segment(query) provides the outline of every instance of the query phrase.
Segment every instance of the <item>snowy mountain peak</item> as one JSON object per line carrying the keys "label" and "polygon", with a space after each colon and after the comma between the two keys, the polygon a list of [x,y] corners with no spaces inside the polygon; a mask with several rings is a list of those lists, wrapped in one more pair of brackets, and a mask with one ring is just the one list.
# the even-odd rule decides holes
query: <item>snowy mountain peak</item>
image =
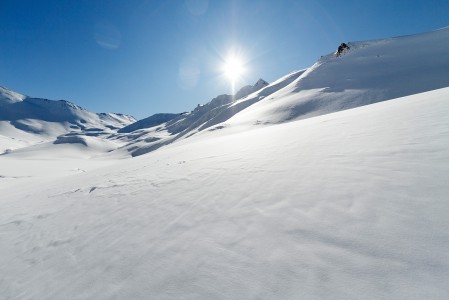
{"label": "snowy mountain peak", "polygon": [[253,85],[247,85],[243,87],[234,95],[234,99],[237,100],[245,97],[269,85],[269,83],[262,79],[260,79]]}
{"label": "snowy mountain peak", "polygon": [[254,86],[254,88],[255,88],[259,89],[269,85],[270,84],[266,81],[262,79],[259,79]]}
{"label": "snowy mountain peak", "polygon": [[22,94],[18,93],[17,93],[8,89],[8,88],[1,86],[0,87],[0,105],[2,105],[4,103],[14,103],[22,101],[26,98],[28,97]]}

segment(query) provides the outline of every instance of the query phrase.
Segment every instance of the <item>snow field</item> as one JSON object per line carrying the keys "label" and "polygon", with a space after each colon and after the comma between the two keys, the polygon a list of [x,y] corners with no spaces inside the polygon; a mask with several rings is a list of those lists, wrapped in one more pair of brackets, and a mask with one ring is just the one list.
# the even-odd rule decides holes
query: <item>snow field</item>
{"label": "snow field", "polygon": [[446,299],[449,295],[448,215],[449,141],[449,88],[434,91],[299,121],[248,130],[243,123],[239,134],[234,127],[202,133],[142,156],[73,175],[65,175],[58,179],[37,177],[20,186],[7,183],[1,188],[0,213],[0,288],[3,297],[17,299],[292,299]]}

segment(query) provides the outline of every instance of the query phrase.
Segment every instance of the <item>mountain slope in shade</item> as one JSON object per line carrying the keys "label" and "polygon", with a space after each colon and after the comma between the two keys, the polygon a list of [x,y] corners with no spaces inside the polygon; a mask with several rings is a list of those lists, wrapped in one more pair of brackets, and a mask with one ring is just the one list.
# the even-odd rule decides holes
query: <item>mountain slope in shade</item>
{"label": "mountain slope in shade", "polygon": [[180,115],[181,114],[165,113],[159,113],[151,116],[147,118],[139,120],[122,128],[117,131],[120,133],[129,133],[140,129],[149,128],[165,123],[174,119]]}
{"label": "mountain slope in shade", "polygon": [[13,149],[29,146],[37,143],[54,140],[58,136],[70,133],[86,134],[93,135],[93,131],[100,135],[114,132],[118,129],[136,121],[129,115],[110,113],[92,113],[77,105],[64,100],[55,101],[46,99],[29,97],[12,91],[4,87],[0,87],[0,134],[2,137],[0,140],[0,150]]}

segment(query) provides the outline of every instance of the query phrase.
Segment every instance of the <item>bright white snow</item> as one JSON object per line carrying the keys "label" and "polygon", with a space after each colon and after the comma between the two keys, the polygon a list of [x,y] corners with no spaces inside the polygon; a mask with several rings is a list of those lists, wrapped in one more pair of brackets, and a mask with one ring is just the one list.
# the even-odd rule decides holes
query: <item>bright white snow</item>
{"label": "bright white snow", "polygon": [[449,169],[449,88],[304,120],[233,134],[220,130],[167,146],[163,149],[111,166],[59,178],[38,178],[26,185],[2,186],[0,224],[0,289],[4,298],[27,299],[337,299],[444,299],[449,296],[449,218],[448,187]]}
{"label": "bright white snow", "polygon": [[356,107],[432,90],[449,86],[449,27],[436,31],[414,35],[373,41],[349,43],[350,49],[337,58],[333,53],[323,57],[293,82],[284,88],[275,92],[233,118],[227,123],[256,123],[260,124],[273,123],[279,123],[306,118]]}
{"label": "bright white snow", "polygon": [[349,43],[350,49],[338,58],[333,54],[322,57],[312,68],[293,72],[270,84],[262,80],[241,90],[240,96],[220,95],[208,103],[183,114],[158,114],[135,123],[132,117],[120,114],[94,114],[70,102],[27,97],[0,86],[0,299],[445,299],[449,298],[449,92],[449,28],[424,34],[376,41]]}
{"label": "bright white snow", "polygon": [[64,135],[68,134],[73,139],[73,135],[81,135],[81,140],[86,137],[99,136],[104,137],[109,134],[114,133],[119,129],[136,121],[133,117],[127,115],[111,113],[92,113],[70,102],[62,100],[56,101],[39,98],[32,98],[12,91],[6,88],[0,86],[0,154],[7,152],[12,152],[17,149],[35,146],[37,144],[59,140],[59,142],[64,140]]}

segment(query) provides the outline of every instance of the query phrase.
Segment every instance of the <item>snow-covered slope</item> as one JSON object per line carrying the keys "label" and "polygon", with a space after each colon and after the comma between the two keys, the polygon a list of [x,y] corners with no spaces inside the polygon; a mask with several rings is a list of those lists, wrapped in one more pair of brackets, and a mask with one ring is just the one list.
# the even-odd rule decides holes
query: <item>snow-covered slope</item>
{"label": "snow-covered slope", "polygon": [[301,119],[405,96],[449,86],[449,27],[443,29],[427,33],[381,40],[347,43],[351,48],[338,57],[333,53],[323,57],[290,85],[276,92],[245,111],[235,116],[231,123],[280,123],[293,120]]}
{"label": "snow-covered slope", "polygon": [[247,85],[241,88],[234,96],[234,101],[240,99],[249,95],[269,85],[269,83],[262,79],[260,79],[253,85]]}
{"label": "snow-covered slope", "polygon": [[[206,130],[228,129],[235,132],[240,125],[260,125],[286,122],[334,112],[449,86],[449,27],[434,32],[380,40],[348,43],[349,48],[340,55],[332,53],[323,57],[309,69],[297,71],[284,77],[269,85],[261,79],[253,86],[243,87],[235,96],[221,95],[204,105],[200,105],[190,113],[182,114],[164,123],[160,122],[155,123],[151,122],[129,126],[134,132],[122,135],[113,135],[113,139],[127,141],[125,148],[134,156],[150,152],[170,143],[177,142]],[[242,126],[243,130],[248,130],[249,126]]]}
{"label": "snow-covered slope", "polygon": [[150,128],[165,123],[169,123],[165,126],[171,134],[177,134],[181,132],[189,132],[208,120],[212,119],[217,113],[222,111],[224,106],[229,105],[236,101],[262,89],[270,84],[260,78],[254,85],[248,85],[243,87],[234,95],[223,94],[216,97],[209,102],[203,105],[198,104],[198,106],[190,113],[187,112],[179,114],[170,114],[164,113],[160,114],[156,114],[147,118],[140,120],[121,129],[118,133],[127,133],[141,129]]}
{"label": "snow-covered slope", "polygon": [[56,101],[38,98],[33,98],[14,92],[0,86],[0,150],[21,148],[42,142],[54,140],[59,135],[76,132],[82,134],[89,132],[114,132],[118,129],[131,123],[136,122],[134,118],[127,115],[111,113],[102,113],[98,114],[90,112],[79,106],[67,101],[62,100]]}
{"label": "snow-covered slope", "polygon": [[119,133],[129,133],[140,129],[149,128],[162,124],[172,120],[179,116],[181,114],[167,113],[159,113],[151,116],[147,118],[142,119],[126,126],[118,130]]}
{"label": "snow-covered slope", "polygon": [[[114,114],[93,114],[69,102],[31,98],[0,87],[0,144],[13,149],[0,156],[0,298],[11,299],[392,299],[449,299],[449,184],[449,32],[447,28],[430,33],[384,40],[349,43],[350,48],[337,58],[334,53],[323,57],[311,68],[294,72],[268,85],[263,80],[241,89],[236,96],[222,95],[188,113],[154,116],[133,124],[131,117]],[[122,154],[127,152],[142,156],[130,159]]]}
{"label": "snow-covered slope", "polygon": [[0,266],[0,292],[4,299],[323,299],[447,299],[449,295],[449,201],[449,117],[449,88],[425,93],[317,117],[231,134],[225,130],[208,131],[142,156],[99,169],[80,172],[74,161],[59,161],[75,171],[58,179],[25,173],[29,161],[17,159],[10,169],[5,168],[13,156],[0,156]]}
{"label": "snow-covered slope", "polygon": [[[198,105],[194,110],[189,113],[183,113],[167,122],[151,128],[125,135],[114,136],[113,139],[128,140],[128,145],[124,147],[134,156],[142,155],[166,145],[191,136],[212,126],[227,120],[242,110],[262,99],[267,95],[284,87],[290,83],[304,72],[304,70],[291,73],[270,84],[260,78],[253,86],[249,85],[242,88],[234,95],[223,94],[216,97],[209,102],[203,105]],[[128,127],[135,126],[133,124]]]}

